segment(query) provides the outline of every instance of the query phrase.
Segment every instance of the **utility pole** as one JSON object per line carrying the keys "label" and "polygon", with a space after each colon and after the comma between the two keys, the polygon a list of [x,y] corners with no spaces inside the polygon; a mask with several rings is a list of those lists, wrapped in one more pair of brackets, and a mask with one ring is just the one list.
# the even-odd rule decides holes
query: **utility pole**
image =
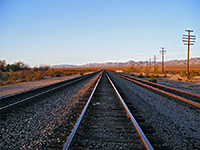
{"label": "utility pole", "polygon": [[148,59],[146,62],[146,73],[148,74],[149,73],[148,66]]}
{"label": "utility pole", "polygon": [[160,51],[162,55],[162,72],[164,75],[164,54],[166,51],[166,49],[165,51],[163,46]]}
{"label": "utility pole", "polygon": [[155,74],[156,66],[156,55],[154,55],[154,72]]}
{"label": "utility pole", "polygon": [[[188,48],[187,53],[187,80],[189,80],[189,55],[190,45],[194,45],[195,44],[191,42],[196,42],[193,40],[197,40],[196,39],[194,35],[190,35],[191,32],[193,32],[193,30],[184,30],[189,33],[187,34],[189,35],[183,35],[183,39],[182,37],[183,40],[181,41],[185,43],[183,44],[188,46],[187,50]],[[194,41],[191,41],[192,40]]]}
{"label": "utility pole", "polygon": [[149,59],[149,70],[151,70],[151,56]]}

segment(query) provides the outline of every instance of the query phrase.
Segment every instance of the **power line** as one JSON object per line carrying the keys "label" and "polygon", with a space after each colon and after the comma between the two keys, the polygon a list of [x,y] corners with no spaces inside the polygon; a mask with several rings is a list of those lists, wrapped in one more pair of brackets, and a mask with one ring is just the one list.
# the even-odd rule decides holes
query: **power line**
{"label": "power line", "polygon": [[190,35],[191,32],[193,32],[193,30],[184,30],[189,33],[187,34],[189,35],[183,35],[182,40],[183,38],[182,43],[183,41],[184,45],[187,45],[187,80],[189,80],[189,55],[190,45],[194,45],[195,39],[196,41],[195,35]]}
{"label": "power line", "polygon": [[162,55],[162,72],[164,75],[164,53],[166,53],[166,49],[165,51],[163,46],[160,51]]}
{"label": "power line", "polygon": [[156,55],[154,55],[154,73],[155,75],[156,67]]}
{"label": "power line", "polygon": [[149,67],[151,71],[151,56],[149,59]]}

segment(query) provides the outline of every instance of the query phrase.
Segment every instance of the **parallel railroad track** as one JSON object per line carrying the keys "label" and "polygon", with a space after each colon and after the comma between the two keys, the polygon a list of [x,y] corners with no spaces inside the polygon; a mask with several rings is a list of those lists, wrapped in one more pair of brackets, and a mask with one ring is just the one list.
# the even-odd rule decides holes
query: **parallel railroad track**
{"label": "parallel railroad track", "polygon": [[[131,149],[168,149],[168,147],[162,144],[163,140],[158,138],[154,139],[149,136],[151,133],[155,132],[151,125],[147,123],[141,115],[134,109],[130,101],[126,101],[128,103],[125,103],[117,90],[110,77],[111,74],[104,71],[101,76],[97,82],[93,91],[82,112],[78,120],[66,142],[63,149]],[[0,111],[1,113],[26,102],[37,100],[40,96],[46,96],[71,84],[76,83],[99,73],[100,72],[95,73],[50,85],[36,89],[24,92],[1,98],[0,97],[1,106]],[[143,80],[129,76],[120,74],[115,74],[118,76],[135,83],[168,95],[181,100],[199,108],[199,100],[200,96],[195,94],[190,93],[162,85],[153,83]],[[149,139],[146,138],[145,134],[146,134]],[[60,149],[60,145],[56,147]],[[131,111],[133,114],[132,116]],[[136,119],[138,122],[137,124]]]}
{"label": "parallel railroad track", "polygon": [[63,150],[70,149],[153,149],[153,148],[140,127],[136,121],[122,98],[115,87],[110,78],[106,73],[103,73],[97,82],[78,120],[66,142],[64,146]]}
{"label": "parallel railroad track", "polygon": [[86,75],[75,78],[60,82],[56,83],[41,87],[31,90],[29,90],[22,92],[7,96],[1,97],[0,100],[0,112],[2,113],[7,111],[13,108],[28,102],[35,100],[40,97],[43,96],[45,96],[63,88],[70,85],[71,84],[73,84],[90,77],[99,73],[100,72],[96,72]]}
{"label": "parallel railroad track", "polygon": [[200,95],[195,94],[184,91],[170,87],[163,85],[155,83],[154,83],[144,80],[137,78],[122,74],[117,73],[113,73],[116,74],[118,76],[130,81],[137,84],[148,88],[161,93],[177,99],[185,102],[199,108],[200,106]]}

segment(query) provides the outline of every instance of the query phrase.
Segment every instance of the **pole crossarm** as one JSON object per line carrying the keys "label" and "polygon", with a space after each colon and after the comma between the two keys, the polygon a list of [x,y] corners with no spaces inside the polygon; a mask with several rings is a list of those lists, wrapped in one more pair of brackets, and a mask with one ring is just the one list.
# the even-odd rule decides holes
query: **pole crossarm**
{"label": "pole crossarm", "polygon": [[182,39],[184,40],[182,40],[183,44],[188,46],[187,51],[187,80],[189,80],[189,55],[190,45],[194,45],[195,39],[196,41],[195,35],[191,35],[190,33],[194,31],[192,30],[184,30],[189,33],[187,34],[189,35],[183,35]]}
{"label": "pole crossarm", "polygon": [[160,51],[162,55],[162,73],[164,74],[165,73],[164,68],[164,55],[166,52],[167,51],[163,49],[166,49],[163,47],[162,46]]}

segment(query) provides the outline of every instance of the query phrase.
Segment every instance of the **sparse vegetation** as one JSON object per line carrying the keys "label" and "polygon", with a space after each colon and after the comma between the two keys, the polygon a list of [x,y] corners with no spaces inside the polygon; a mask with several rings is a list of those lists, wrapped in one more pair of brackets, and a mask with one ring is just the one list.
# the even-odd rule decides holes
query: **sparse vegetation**
{"label": "sparse vegetation", "polygon": [[192,79],[195,77],[200,75],[200,73],[196,71],[192,70],[190,73],[191,80]]}
{"label": "sparse vegetation", "polygon": [[187,76],[187,72],[182,70],[180,73],[181,78],[182,77],[186,77]]}
{"label": "sparse vegetation", "polygon": [[62,72],[58,71],[57,71],[53,74],[51,75],[54,77],[61,77],[62,76]]}
{"label": "sparse vegetation", "polygon": [[143,74],[139,74],[138,77],[139,78],[143,78],[144,77]]}
{"label": "sparse vegetation", "polygon": [[144,77],[149,78],[150,77],[148,73],[144,75],[146,76]]}
{"label": "sparse vegetation", "polygon": [[[26,64],[22,62],[16,62],[13,64],[6,64],[6,60],[0,60],[0,86],[7,84],[19,82],[34,81],[34,80],[43,79],[51,77],[57,77],[66,76],[70,75],[77,74],[83,75],[85,72],[101,70],[106,69],[104,70],[109,70],[113,71],[120,70],[124,73],[129,73],[133,76],[137,76],[134,74],[139,73],[138,77],[141,78],[145,77],[149,77],[147,73],[143,75],[147,70],[146,71],[146,66],[125,66],[109,67],[105,67],[75,68],[51,68],[47,65],[42,65],[32,68],[31,68]],[[177,75],[178,74],[182,78],[187,76],[186,71],[183,71],[187,69],[186,68],[183,64],[178,66],[165,66],[165,72],[169,74]],[[190,75],[190,79],[192,79],[196,76],[200,76],[200,65],[190,65],[190,70],[191,68]],[[156,67],[156,71],[154,71],[154,68],[150,69],[149,72],[151,75],[153,72],[154,76],[152,77],[156,78],[159,77],[159,73],[161,73],[161,68],[157,65]],[[165,74],[163,77],[167,77]]]}
{"label": "sparse vegetation", "polygon": [[[32,81],[46,78],[51,77],[58,77],[71,75],[76,74],[84,75],[85,72],[95,71],[98,69],[94,68],[50,68],[50,67],[46,65],[42,65],[38,67],[30,68],[27,67],[28,65],[21,65],[25,63],[19,62],[21,63],[14,63],[15,69],[11,69],[8,67],[6,66],[13,66],[13,64],[5,64],[7,63],[3,60],[4,61],[0,61],[0,86],[7,85],[5,84],[10,84],[20,82]],[[5,69],[8,68],[10,69]],[[25,67],[23,66],[27,66]],[[16,69],[17,68],[19,69]]]}
{"label": "sparse vegetation", "polygon": [[163,78],[167,78],[167,77],[166,73],[163,77]]}
{"label": "sparse vegetation", "polygon": [[154,77],[150,77],[149,80],[151,82],[152,82],[156,83],[157,81],[158,80]]}
{"label": "sparse vegetation", "polygon": [[182,78],[177,78],[178,81],[182,81]]}
{"label": "sparse vegetation", "polygon": [[13,71],[28,70],[30,69],[30,66],[24,63],[19,61],[20,62],[16,62],[12,64],[6,64],[6,61],[4,60],[0,60],[0,71],[5,72]]}

